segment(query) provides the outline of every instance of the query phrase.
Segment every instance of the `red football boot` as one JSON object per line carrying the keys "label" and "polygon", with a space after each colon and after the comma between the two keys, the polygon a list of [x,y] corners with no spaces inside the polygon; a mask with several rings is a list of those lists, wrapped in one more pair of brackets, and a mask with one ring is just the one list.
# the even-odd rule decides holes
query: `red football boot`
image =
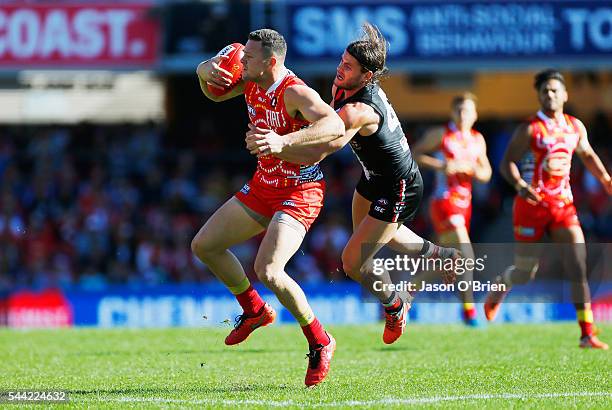
{"label": "red football boot", "polygon": [[[510,286],[504,291],[490,291],[487,295],[484,305],[484,310],[485,316],[488,321],[493,321],[497,315],[503,301],[510,290]],[[502,283],[499,276],[496,283]]]}
{"label": "red football boot", "polygon": [[314,347],[310,347],[310,352],[306,355],[309,359],[309,361],[305,379],[305,384],[309,387],[314,386],[322,382],[328,374],[330,366],[330,363],[336,348],[336,342],[332,335],[327,332],[330,342],[325,346],[320,344]]}
{"label": "red football boot", "polygon": [[589,336],[581,337],[579,346],[580,348],[597,349],[608,350],[609,346],[605,343],[601,341],[594,335],[587,335]]}
{"label": "red football boot", "polygon": [[404,332],[406,325],[408,312],[411,308],[411,304],[407,302],[402,302],[402,307],[400,311],[396,313],[389,313],[385,312],[385,326],[383,334],[383,340],[385,344],[391,344],[395,342]]}
{"label": "red football boot", "polygon": [[235,327],[226,338],[224,343],[227,345],[234,345],[242,342],[246,340],[252,332],[256,329],[273,323],[276,317],[276,312],[267,302],[258,315],[249,317],[243,314],[237,317]]}

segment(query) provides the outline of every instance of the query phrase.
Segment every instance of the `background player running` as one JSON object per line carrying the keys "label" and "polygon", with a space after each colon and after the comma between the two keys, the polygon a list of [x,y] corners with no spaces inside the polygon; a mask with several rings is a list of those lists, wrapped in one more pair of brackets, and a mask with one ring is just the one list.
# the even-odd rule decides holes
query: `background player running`
{"label": "background player running", "polygon": [[581,121],[563,112],[564,105],[568,99],[564,78],[557,70],[546,70],[535,75],[535,87],[541,108],[535,116],[516,130],[502,160],[500,171],[507,181],[514,186],[518,193],[514,202],[513,214],[514,234],[517,242],[514,266],[509,267],[497,281],[507,284],[507,292],[489,292],[485,305],[485,313],[488,320],[493,320],[498,312],[502,301],[512,285],[526,283],[533,279],[538,269],[538,248],[532,245],[548,233],[554,242],[572,244],[563,248],[562,255],[565,272],[572,277],[572,296],[577,312],[577,316],[581,331],[580,347],[608,349],[608,345],[600,341],[595,335],[590,300],[590,292],[587,280],[585,239],[575,210],[570,184],[570,172],[572,156],[575,151],[588,169],[604,186],[608,194],[612,196],[612,179],[589,143],[586,129]]}
{"label": "background player running", "polygon": [[302,144],[297,144],[292,147],[283,146],[277,138],[266,138],[253,129],[247,135],[247,146],[253,154],[262,155],[272,153],[280,158],[302,163],[316,163],[348,142],[363,167],[363,173],[354,193],[352,205],[353,233],[342,254],[343,269],[350,277],[365,286],[385,307],[386,321],[383,337],[385,343],[390,344],[397,340],[403,333],[410,304],[402,300],[396,292],[387,290],[376,291],[373,286],[374,281],[391,282],[388,272],[380,276],[373,274],[372,258],[387,243],[395,250],[406,253],[445,258],[457,256],[457,251],[451,248],[441,248],[420,237],[402,224],[414,218],[421,201],[423,187],[420,173],[416,162],[413,158],[399,121],[383,90],[378,86],[378,81],[387,71],[385,65],[387,45],[385,39],[377,28],[367,23],[363,25],[364,37],[348,45],[338,66],[332,90],[334,97],[332,104],[344,122],[346,131],[343,137],[330,142],[306,147]]}
{"label": "background player running", "polygon": [[[459,247],[464,257],[473,259],[474,255],[469,234],[472,205],[472,180],[486,184],[490,179],[492,171],[486,152],[486,144],[482,135],[472,128],[477,119],[476,98],[472,93],[464,93],[453,98],[451,105],[451,120],[446,126],[431,128],[414,147],[415,157],[421,167],[436,170],[435,186],[430,205],[430,215],[440,244]],[[468,325],[477,325],[472,289],[460,292],[463,305],[463,320]],[[461,276],[463,281],[471,281],[473,276],[472,271],[467,271]]]}
{"label": "background player running", "polygon": [[[300,324],[310,346],[309,363],[305,380],[306,385],[313,385],[322,381],[327,374],[335,346],[333,337],[327,334],[313,313],[301,288],[284,270],[286,264],[300,246],[306,232],[319,213],[322,204],[324,188],[323,175],[318,165],[306,166],[283,161],[271,156],[259,157],[255,175],[245,186],[214,213],[193,239],[192,250],[228,288],[236,297],[245,312],[238,319],[235,327],[224,342],[230,346],[244,341],[254,329],[274,322],[276,312],[264,302],[249,282],[241,265],[229,248],[267,230],[256,257],[254,269],[260,281],[275,293],[279,300],[293,315]],[[216,97],[207,90],[206,82],[226,87],[230,82],[229,73],[218,66],[220,57],[201,63],[197,70],[203,93],[213,101],[222,101],[241,94],[245,95],[250,121],[271,135],[281,136],[288,143],[309,141],[314,138],[324,141],[343,135],[344,128],[341,120],[316,92],[308,87],[284,66],[286,47],[285,39],[274,30],[264,29],[251,32],[244,50],[242,79],[236,87],[222,97]]]}

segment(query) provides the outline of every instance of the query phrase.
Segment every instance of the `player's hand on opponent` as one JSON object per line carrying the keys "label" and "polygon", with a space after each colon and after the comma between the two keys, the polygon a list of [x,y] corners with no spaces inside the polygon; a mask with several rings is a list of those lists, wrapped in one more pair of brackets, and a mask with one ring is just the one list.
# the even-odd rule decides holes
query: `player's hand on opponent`
{"label": "player's hand on opponent", "polygon": [[199,77],[204,81],[210,84],[223,88],[229,87],[232,83],[232,76],[230,72],[220,67],[219,63],[223,59],[230,58],[226,55],[219,55],[199,64],[196,71]]}
{"label": "player's hand on opponent", "polygon": [[247,148],[251,154],[259,157],[272,154],[281,153],[286,144],[283,138],[272,130],[261,128],[249,123],[249,131],[247,131],[245,140]]}
{"label": "player's hand on opponent", "polygon": [[537,204],[543,199],[536,190],[524,181],[520,181],[515,188],[517,189],[518,195],[525,199],[529,203],[533,205]]}
{"label": "player's hand on opponent", "polygon": [[444,172],[445,170],[446,175],[453,175],[462,174],[470,176],[474,175],[474,169],[471,163],[466,161],[450,160],[446,162]]}

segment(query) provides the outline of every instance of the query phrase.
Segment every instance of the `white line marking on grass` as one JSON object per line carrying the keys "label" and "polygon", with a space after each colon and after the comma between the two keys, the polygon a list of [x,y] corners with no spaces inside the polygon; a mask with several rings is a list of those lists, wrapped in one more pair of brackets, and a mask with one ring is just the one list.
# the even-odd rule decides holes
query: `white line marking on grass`
{"label": "white line marking on grass", "polygon": [[454,401],[485,400],[501,399],[505,400],[557,398],[570,397],[607,397],[612,398],[612,392],[570,392],[568,393],[551,393],[533,394],[527,393],[479,394],[459,396],[441,396],[406,398],[384,398],[375,400],[359,401],[355,400],[335,402],[321,402],[315,403],[292,401],[294,400],[281,401],[246,399],[242,400],[236,399],[181,399],[146,397],[107,397],[74,399],[73,402],[107,402],[173,404],[200,405],[259,405],[273,407],[295,406],[320,407],[361,406],[366,407],[390,404],[424,404]]}

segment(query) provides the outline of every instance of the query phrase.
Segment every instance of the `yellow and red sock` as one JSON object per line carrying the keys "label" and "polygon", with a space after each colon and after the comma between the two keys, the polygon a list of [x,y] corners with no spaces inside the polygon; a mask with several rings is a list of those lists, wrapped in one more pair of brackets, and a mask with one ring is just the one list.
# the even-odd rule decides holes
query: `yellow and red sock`
{"label": "yellow and red sock", "polygon": [[594,326],[593,323],[593,314],[590,306],[583,309],[577,309],[577,317],[579,325],[581,329],[581,337],[589,336],[593,335]]}
{"label": "yellow and red sock", "polygon": [[246,315],[256,315],[263,307],[265,303],[256,290],[252,286],[246,276],[238,285],[229,288],[236,298]]}
{"label": "yellow and red sock", "polygon": [[477,312],[474,303],[464,303],[463,306],[463,315],[465,320],[469,320],[476,319],[477,315]]}

